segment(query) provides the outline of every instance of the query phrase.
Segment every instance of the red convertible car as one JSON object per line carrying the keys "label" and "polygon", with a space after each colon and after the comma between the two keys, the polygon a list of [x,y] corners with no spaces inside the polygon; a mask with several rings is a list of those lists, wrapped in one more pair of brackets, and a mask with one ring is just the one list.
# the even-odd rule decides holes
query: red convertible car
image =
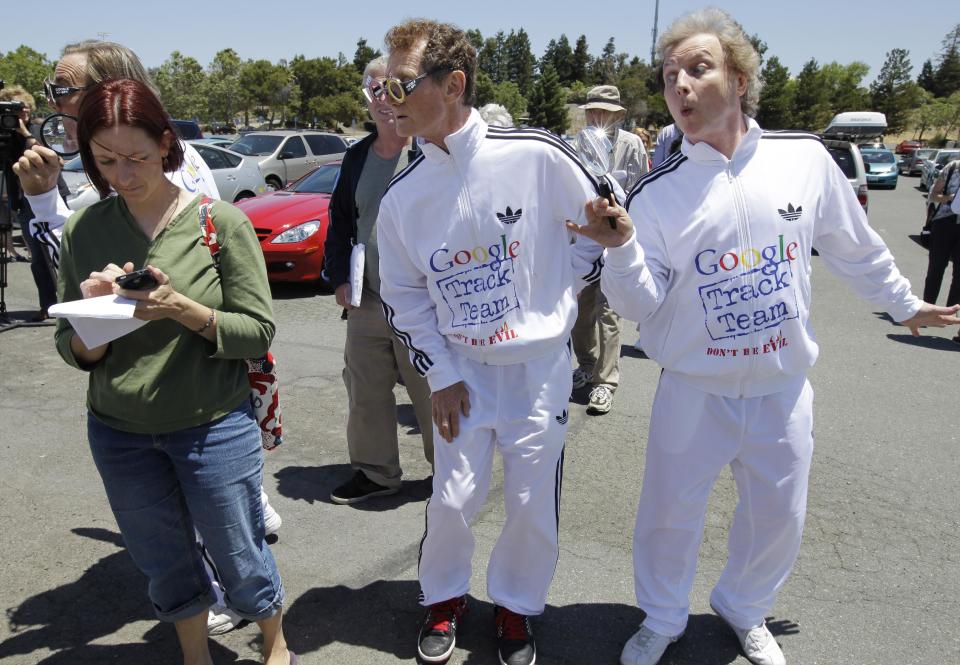
{"label": "red convertible car", "polygon": [[295,282],[320,281],[323,264],[323,252],[328,226],[328,207],[340,167],[340,162],[332,162],[319,167],[281,190],[236,202],[237,206],[251,219],[263,252],[270,281]]}

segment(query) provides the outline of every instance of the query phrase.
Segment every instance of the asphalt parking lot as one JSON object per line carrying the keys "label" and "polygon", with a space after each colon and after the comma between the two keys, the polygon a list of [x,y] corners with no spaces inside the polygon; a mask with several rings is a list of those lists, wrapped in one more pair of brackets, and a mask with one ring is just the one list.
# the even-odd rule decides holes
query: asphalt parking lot
{"label": "asphalt parking lot", "polygon": [[[822,354],[810,377],[815,390],[816,443],[806,533],[799,561],[769,621],[790,663],[806,665],[960,663],[957,616],[960,605],[960,431],[956,423],[959,346],[948,339],[955,331],[932,330],[918,340],[854,294],[814,259],[814,322]],[[266,457],[265,486],[284,522],[274,551],[287,587],[286,634],[303,664],[376,665],[414,660],[418,621],[416,565],[430,467],[421,459],[413,417],[402,389],[398,391],[401,456],[406,480],[402,494],[349,507],[329,503],[328,492],[350,474],[344,433],[346,403],[341,375],[345,325],[331,295],[309,286],[281,286],[274,289],[278,335],[273,349],[281,363],[286,444]],[[0,332],[0,444],[4,471],[0,476],[0,606],[0,662],[14,664],[180,663],[174,630],[155,621],[142,578],[125,552],[85,441],[84,376],[63,363],[53,349],[51,327]],[[615,664],[622,645],[643,617],[634,605],[630,548],[650,407],[659,368],[631,350],[637,335],[628,326],[623,335],[622,383],[611,414],[587,417],[583,405],[571,405],[561,517],[561,557],[545,614],[535,622],[540,664]],[[731,474],[725,472],[713,492],[686,637],[666,652],[665,665],[746,663],[733,637],[708,607],[708,595],[724,564],[727,532],[736,500]],[[491,605],[485,594],[484,566],[503,518],[498,469],[485,510],[478,516],[472,611],[465,618],[452,665],[496,664]],[[909,237],[922,226],[923,204],[914,178],[902,177],[896,191],[870,191],[870,217],[918,292],[922,287],[927,252]],[[257,663],[257,629],[249,625],[212,641],[215,663]],[[35,296],[27,264],[11,264],[7,305],[16,312],[31,309]]]}

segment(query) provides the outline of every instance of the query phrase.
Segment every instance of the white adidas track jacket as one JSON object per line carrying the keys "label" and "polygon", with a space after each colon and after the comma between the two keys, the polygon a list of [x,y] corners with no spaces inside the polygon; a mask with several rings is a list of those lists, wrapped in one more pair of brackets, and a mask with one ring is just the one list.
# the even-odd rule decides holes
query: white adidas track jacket
{"label": "white adidas track jacket", "polygon": [[607,252],[601,286],[614,310],[638,323],[644,350],[666,369],[698,389],[730,397],[752,397],[779,391],[796,375],[804,375],[817,359],[818,347],[810,323],[811,283],[811,250],[816,247],[825,265],[871,303],[901,321],[913,316],[921,307],[880,236],[871,229],[849,183],[815,135],[792,132],[764,132],[748,118],[748,132],[730,160],[705,143],[691,144],[684,139],[682,149],[638,182],[626,202],[636,228],[636,238]]}
{"label": "white adidas track jacket", "polygon": [[598,281],[602,263],[600,246],[579,237],[575,244],[563,223],[568,220],[584,223],[584,203],[597,196],[597,185],[564,141],[542,130],[489,128],[474,109],[465,126],[445,139],[449,153],[430,143],[422,144],[423,153],[393,179],[382,200],[377,225],[383,307],[389,325],[410,350],[413,364],[435,391],[461,381],[449,354],[458,353],[485,364],[500,365],[519,363],[551,353],[567,341],[576,316],[576,294],[586,283]]}

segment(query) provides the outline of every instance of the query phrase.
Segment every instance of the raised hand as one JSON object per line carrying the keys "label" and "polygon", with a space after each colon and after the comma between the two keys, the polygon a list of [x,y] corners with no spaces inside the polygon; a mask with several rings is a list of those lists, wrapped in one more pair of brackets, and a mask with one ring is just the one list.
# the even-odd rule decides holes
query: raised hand
{"label": "raised hand", "polygon": [[566,225],[569,230],[592,240],[605,247],[617,247],[622,245],[629,239],[633,232],[633,223],[626,209],[603,198],[596,198],[586,203],[585,210],[588,224],[581,226],[567,220]]}

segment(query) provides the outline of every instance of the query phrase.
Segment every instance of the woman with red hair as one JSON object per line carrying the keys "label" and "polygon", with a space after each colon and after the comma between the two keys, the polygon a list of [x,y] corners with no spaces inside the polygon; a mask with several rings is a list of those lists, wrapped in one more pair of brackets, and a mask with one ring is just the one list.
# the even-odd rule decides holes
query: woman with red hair
{"label": "woman with red hair", "polygon": [[[251,223],[240,211],[226,203],[206,201],[175,186],[163,175],[180,167],[183,151],[159,99],[141,82],[125,79],[102,82],[87,92],[79,109],[77,133],[84,169],[104,199],[72,216],[63,232],[59,284],[61,302],[116,293],[136,300],[135,317],[150,322],[128,335],[89,349],[65,319],[59,318],[55,343],[65,362],[89,373],[87,438],[111,506],[131,556],[149,580],[148,591],[159,619],[174,622],[186,665],[211,664],[207,643],[207,607],[214,601],[211,586],[193,539],[196,528],[217,563],[231,609],[262,628],[264,662],[268,665],[296,664],[296,656],[288,651],[280,624],[284,592],[274,559],[266,543],[260,493],[263,464],[260,431],[249,406],[245,358],[264,355],[274,334],[270,292],[262,255]],[[155,284],[139,290],[121,289],[116,278],[144,266]],[[199,229],[207,209],[213,219],[220,263],[216,267]]]}

